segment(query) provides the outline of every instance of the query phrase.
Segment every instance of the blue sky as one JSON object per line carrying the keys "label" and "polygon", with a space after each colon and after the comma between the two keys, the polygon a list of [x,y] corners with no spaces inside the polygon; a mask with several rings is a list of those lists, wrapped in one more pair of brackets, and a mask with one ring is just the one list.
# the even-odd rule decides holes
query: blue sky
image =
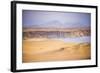
{"label": "blue sky", "polygon": [[91,14],[89,13],[83,13],[69,12],[62,12],[48,11],[43,11],[29,10],[23,10],[22,15],[22,21],[23,27],[27,27],[40,28],[75,28],[79,27],[77,28],[84,27],[89,27],[91,23]]}

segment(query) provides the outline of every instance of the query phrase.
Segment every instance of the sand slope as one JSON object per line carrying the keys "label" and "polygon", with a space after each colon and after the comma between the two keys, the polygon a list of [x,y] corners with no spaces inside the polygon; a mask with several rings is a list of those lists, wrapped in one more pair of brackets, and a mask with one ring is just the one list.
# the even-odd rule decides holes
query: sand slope
{"label": "sand slope", "polygon": [[58,61],[65,60],[79,60],[86,59],[90,59],[90,55],[91,53],[90,44],[88,43],[78,43],[66,42],[58,40],[44,39],[40,40],[39,38],[39,40],[35,39],[36,40],[23,40],[23,59],[22,59],[24,63],[28,62],[32,62],[47,61],[56,61],[60,60]]}

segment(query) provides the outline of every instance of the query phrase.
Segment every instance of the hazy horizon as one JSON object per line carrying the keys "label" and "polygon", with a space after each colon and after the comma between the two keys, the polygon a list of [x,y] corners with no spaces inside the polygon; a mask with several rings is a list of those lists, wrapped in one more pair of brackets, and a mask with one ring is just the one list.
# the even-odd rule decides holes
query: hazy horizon
{"label": "hazy horizon", "polygon": [[89,13],[83,13],[69,12],[59,12],[55,11],[57,12],[53,11],[45,11],[31,10],[23,10],[22,15],[22,23],[24,28],[32,27],[33,28],[77,28],[86,27],[90,27],[91,21],[91,14]]}

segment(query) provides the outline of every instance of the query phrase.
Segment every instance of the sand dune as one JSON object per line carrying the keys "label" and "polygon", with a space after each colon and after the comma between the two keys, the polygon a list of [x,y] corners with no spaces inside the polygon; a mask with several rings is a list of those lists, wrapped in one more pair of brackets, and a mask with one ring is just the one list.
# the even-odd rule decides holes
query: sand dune
{"label": "sand dune", "polygon": [[76,60],[89,59],[91,58],[91,54],[90,56],[91,52],[90,45],[89,43],[78,43],[66,42],[59,40],[43,39],[39,40],[35,39],[36,40],[23,40],[23,57],[22,61],[25,63],[30,62],[34,62],[49,61],[54,61],[69,60]]}

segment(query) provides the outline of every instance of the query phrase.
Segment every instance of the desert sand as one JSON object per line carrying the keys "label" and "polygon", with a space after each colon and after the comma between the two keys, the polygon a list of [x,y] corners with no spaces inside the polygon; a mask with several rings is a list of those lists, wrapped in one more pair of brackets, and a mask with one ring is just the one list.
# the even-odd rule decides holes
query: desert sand
{"label": "desert sand", "polygon": [[91,52],[90,43],[81,43],[69,42],[65,42],[60,40],[46,39],[26,39],[28,40],[23,40],[23,54],[22,56],[23,60],[22,58],[23,63],[36,62],[51,61],[60,61],[67,60],[65,61],[70,60],[79,60],[90,59],[91,57]]}

